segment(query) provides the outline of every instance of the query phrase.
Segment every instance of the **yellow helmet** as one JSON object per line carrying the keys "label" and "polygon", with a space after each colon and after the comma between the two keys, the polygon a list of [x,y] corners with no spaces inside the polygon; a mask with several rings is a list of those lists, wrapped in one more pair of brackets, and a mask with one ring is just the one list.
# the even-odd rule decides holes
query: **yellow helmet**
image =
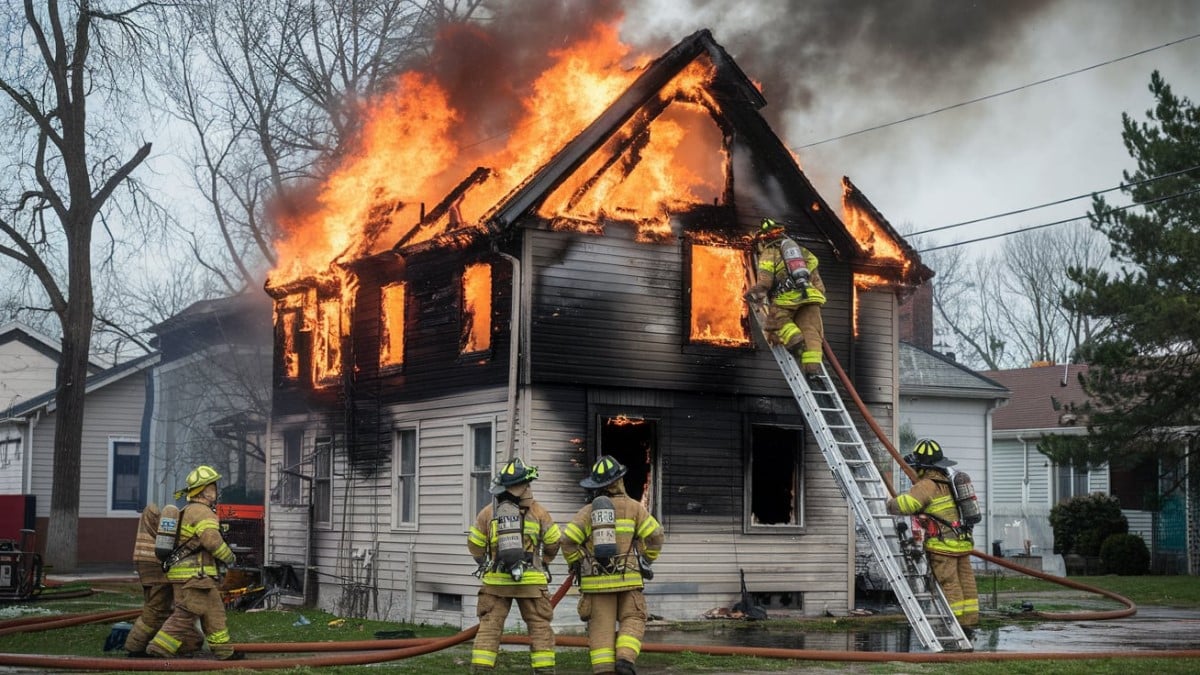
{"label": "yellow helmet", "polygon": [[186,487],[177,490],[174,495],[177,500],[185,495],[190,499],[199,494],[206,486],[217,482],[222,477],[216,470],[207,465],[200,465],[188,474],[186,481]]}
{"label": "yellow helmet", "polygon": [[784,225],[770,218],[763,218],[760,223],[759,236],[768,239],[784,234],[785,229]]}

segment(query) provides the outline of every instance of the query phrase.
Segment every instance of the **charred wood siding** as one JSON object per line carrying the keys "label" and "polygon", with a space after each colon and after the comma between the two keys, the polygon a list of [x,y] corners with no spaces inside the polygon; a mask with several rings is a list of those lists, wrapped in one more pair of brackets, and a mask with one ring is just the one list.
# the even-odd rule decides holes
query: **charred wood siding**
{"label": "charred wood siding", "polygon": [[[686,309],[687,295],[683,243],[657,244],[640,243],[616,234],[597,236],[574,233],[525,230],[530,242],[533,282],[532,337],[532,381],[739,394],[755,394],[790,397],[790,392],[757,329],[754,334],[756,349],[725,348],[687,343]],[[840,354],[846,354],[850,343],[849,270],[837,264],[830,252],[818,252],[823,258],[821,269],[830,299],[823,312],[826,337]]]}

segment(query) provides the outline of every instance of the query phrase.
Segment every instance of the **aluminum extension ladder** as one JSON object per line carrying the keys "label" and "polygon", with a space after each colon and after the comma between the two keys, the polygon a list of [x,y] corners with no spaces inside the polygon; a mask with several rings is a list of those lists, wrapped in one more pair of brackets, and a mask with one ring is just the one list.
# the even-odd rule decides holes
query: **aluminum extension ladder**
{"label": "aluminum extension ladder", "polygon": [[[931,651],[972,651],[973,645],[954,616],[940,586],[933,578],[922,547],[900,531],[906,522],[886,512],[886,502],[890,495],[866,446],[825,368],[825,363],[820,364],[820,374],[811,380],[802,373],[800,366],[784,346],[772,342],[764,328],[763,333],[826,460],[843,495],[852,506],[858,528],[870,545],[875,561],[881,568],[922,645]],[[751,303],[752,312],[760,327],[764,326],[765,310],[762,305]]]}

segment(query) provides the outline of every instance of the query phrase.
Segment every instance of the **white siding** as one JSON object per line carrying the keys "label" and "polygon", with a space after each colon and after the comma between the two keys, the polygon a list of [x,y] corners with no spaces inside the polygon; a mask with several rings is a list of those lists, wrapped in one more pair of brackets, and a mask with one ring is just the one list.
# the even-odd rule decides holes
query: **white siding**
{"label": "white siding", "polygon": [[0,494],[22,494],[24,489],[24,468],[26,459],[25,442],[23,434],[24,425],[6,424],[0,424],[0,484]]}
{"label": "white siding", "polygon": [[49,391],[54,387],[57,363],[53,358],[19,340],[13,340],[0,344],[0,410],[5,410]]}

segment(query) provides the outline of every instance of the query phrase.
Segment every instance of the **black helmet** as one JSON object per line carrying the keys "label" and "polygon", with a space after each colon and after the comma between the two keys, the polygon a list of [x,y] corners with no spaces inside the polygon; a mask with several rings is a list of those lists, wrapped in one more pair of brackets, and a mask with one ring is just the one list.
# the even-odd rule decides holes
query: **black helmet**
{"label": "black helmet", "polygon": [[947,468],[958,463],[945,457],[939,443],[932,439],[921,439],[915,444],[913,452],[903,458],[906,463],[916,468]]}
{"label": "black helmet", "polygon": [[588,489],[595,489],[608,486],[624,476],[628,469],[612,456],[602,454],[592,466],[590,475],[579,482],[581,486]]}
{"label": "black helmet", "polygon": [[538,478],[538,470],[536,466],[527,465],[518,457],[509,461],[492,480],[491,494],[499,494],[503,492],[509,487],[526,483]]}

